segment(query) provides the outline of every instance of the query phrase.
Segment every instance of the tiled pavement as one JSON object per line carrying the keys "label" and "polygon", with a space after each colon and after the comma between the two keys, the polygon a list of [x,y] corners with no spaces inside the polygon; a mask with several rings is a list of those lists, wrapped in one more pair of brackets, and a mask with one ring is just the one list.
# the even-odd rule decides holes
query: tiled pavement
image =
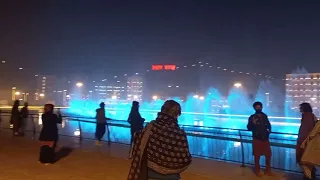
{"label": "tiled pavement", "polygon": [[[66,147],[74,149],[69,155],[63,158],[55,164],[47,166],[37,163],[39,148],[38,142],[30,137],[12,137],[8,131],[2,131],[0,134],[0,180],[58,180],[117,180],[124,180],[126,179],[130,161],[126,159],[128,152],[128,145],[111,144],[110,147],[106,144],[100,147],[94,146],[94,142],[89,140],[84,140],[80,145],[78,139],[74,138],[61,137],[58,149],[62,147]],[[261,179],[254,176],[250,168],[242,168],[237,164],[194,158],[192,165],[182,175],[182,180],[248,180]],[[267,177],[261,178],[270,180],[285,179],[293,180],[302,178],[300,176],[291,174],[289,175],[282,172],[276,172],[276,176],[271,178]],[[63,152],[67,155],[68,149],[64,148],[61,152]]]}

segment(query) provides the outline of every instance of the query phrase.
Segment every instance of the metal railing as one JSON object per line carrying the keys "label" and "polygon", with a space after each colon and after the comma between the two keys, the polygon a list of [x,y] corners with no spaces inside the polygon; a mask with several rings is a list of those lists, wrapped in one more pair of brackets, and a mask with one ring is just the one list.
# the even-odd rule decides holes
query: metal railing
{"label": "metal railing", "polygon": [[[186,125],[181,125],[187,134],[189,143],[190,150],[193,156],[232,162],[240,163],[242,168],[243,167],[254,164],[252,153],[252,139],[251,132],[241,129],[235,129],[215,127],[210,127]],[[270,141],[272,148],[272,168],[277,169],[295,172],[301,172],[299,167],[295,161],[295,147],[297,134],[283,133],[274,132],[270,136]],[[94,118],[63,116],[63,123],[61,127],[59,127],[59,134],[65,136],[78,137],[80,143],[85,139],[94,139],[95,123],[96,125]],[[125,120],[110,120],[107,124],[111,137],[105,140],[115,143],[130,144],[130,125]],[[39,114],[30,114],[33,123],[28,126],[27,130],[31,131],[34,137],[39,133],[41,126],[36,123],[37,118],[39,121]],[[9,119],[10,114],[6,113],[2,113],[2,128],[9,129],[9,121],[4,121],[5,118]],[[262,164],[264,164],[265,160],[263,160]]]}

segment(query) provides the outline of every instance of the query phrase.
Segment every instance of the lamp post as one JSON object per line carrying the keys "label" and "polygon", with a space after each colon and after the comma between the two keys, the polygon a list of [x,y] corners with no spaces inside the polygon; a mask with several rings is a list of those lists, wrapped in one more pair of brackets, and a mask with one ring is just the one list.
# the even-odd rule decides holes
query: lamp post
{"label": "lamp post", "polygon": [[242,86],[242,84],[240,83],[234,83],[234,87],[237,88],[243,87]]}
{"label": "lamp post", "polygon": [[158,98],[159,97],[155,95],[151,98],[154,100],[157,100]]}
{"label": "lamp post", "polygon": [[82,88],[83,84],[82,82],[78,82],[77,81],[76,86],[80,88],[81,86]]}

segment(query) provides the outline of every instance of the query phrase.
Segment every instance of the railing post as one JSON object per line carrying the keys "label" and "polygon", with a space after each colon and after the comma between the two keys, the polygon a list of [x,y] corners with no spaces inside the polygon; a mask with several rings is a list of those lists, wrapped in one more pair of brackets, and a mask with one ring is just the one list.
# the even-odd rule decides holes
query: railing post
{"label": "railing post", "polygon": [[242,135],[240,130],[238,130],[240,139],[241,148],[242,162],[241,167],[245,167],[245,163],[244,150],[243,142]]}
{"label": "railing post", "polygon": [[82,139],[82,134],[81,123],[79,119],[80,118],[77,118],[80,135],[79,133],[80,144],[81,143],[83,138]]}

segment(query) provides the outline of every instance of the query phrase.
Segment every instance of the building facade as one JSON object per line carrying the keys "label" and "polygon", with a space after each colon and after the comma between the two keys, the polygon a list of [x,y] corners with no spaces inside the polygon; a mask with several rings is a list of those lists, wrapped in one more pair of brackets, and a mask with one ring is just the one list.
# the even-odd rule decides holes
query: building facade
{"label": "building facade", "polygon": [[286,104],[293,110],[299,111],[299,104],[303,103],[304,102],[310,103],[316,113],[318,114],[320,109],[320,73],[310,73],[306,74],[287,74],[286,77]]}
{"label": "building facade", "polygon": [[54,91],[56,91],[56,85],[57,79],[55,76],[51,76],[39,75],[37,76],[36,77],[36,85],[35,100],[41,103],[45,103],[49,102],[54,103],[56,97],[55,97],[56,95]]}
{"label": "building facade", "polygon": [[144,85],[143,82],[143,78],[139,76],[130,76],[132,77],[128,77],[127,82],[127,100],[130,101],[142,101],[143,99],[143,89]]}

